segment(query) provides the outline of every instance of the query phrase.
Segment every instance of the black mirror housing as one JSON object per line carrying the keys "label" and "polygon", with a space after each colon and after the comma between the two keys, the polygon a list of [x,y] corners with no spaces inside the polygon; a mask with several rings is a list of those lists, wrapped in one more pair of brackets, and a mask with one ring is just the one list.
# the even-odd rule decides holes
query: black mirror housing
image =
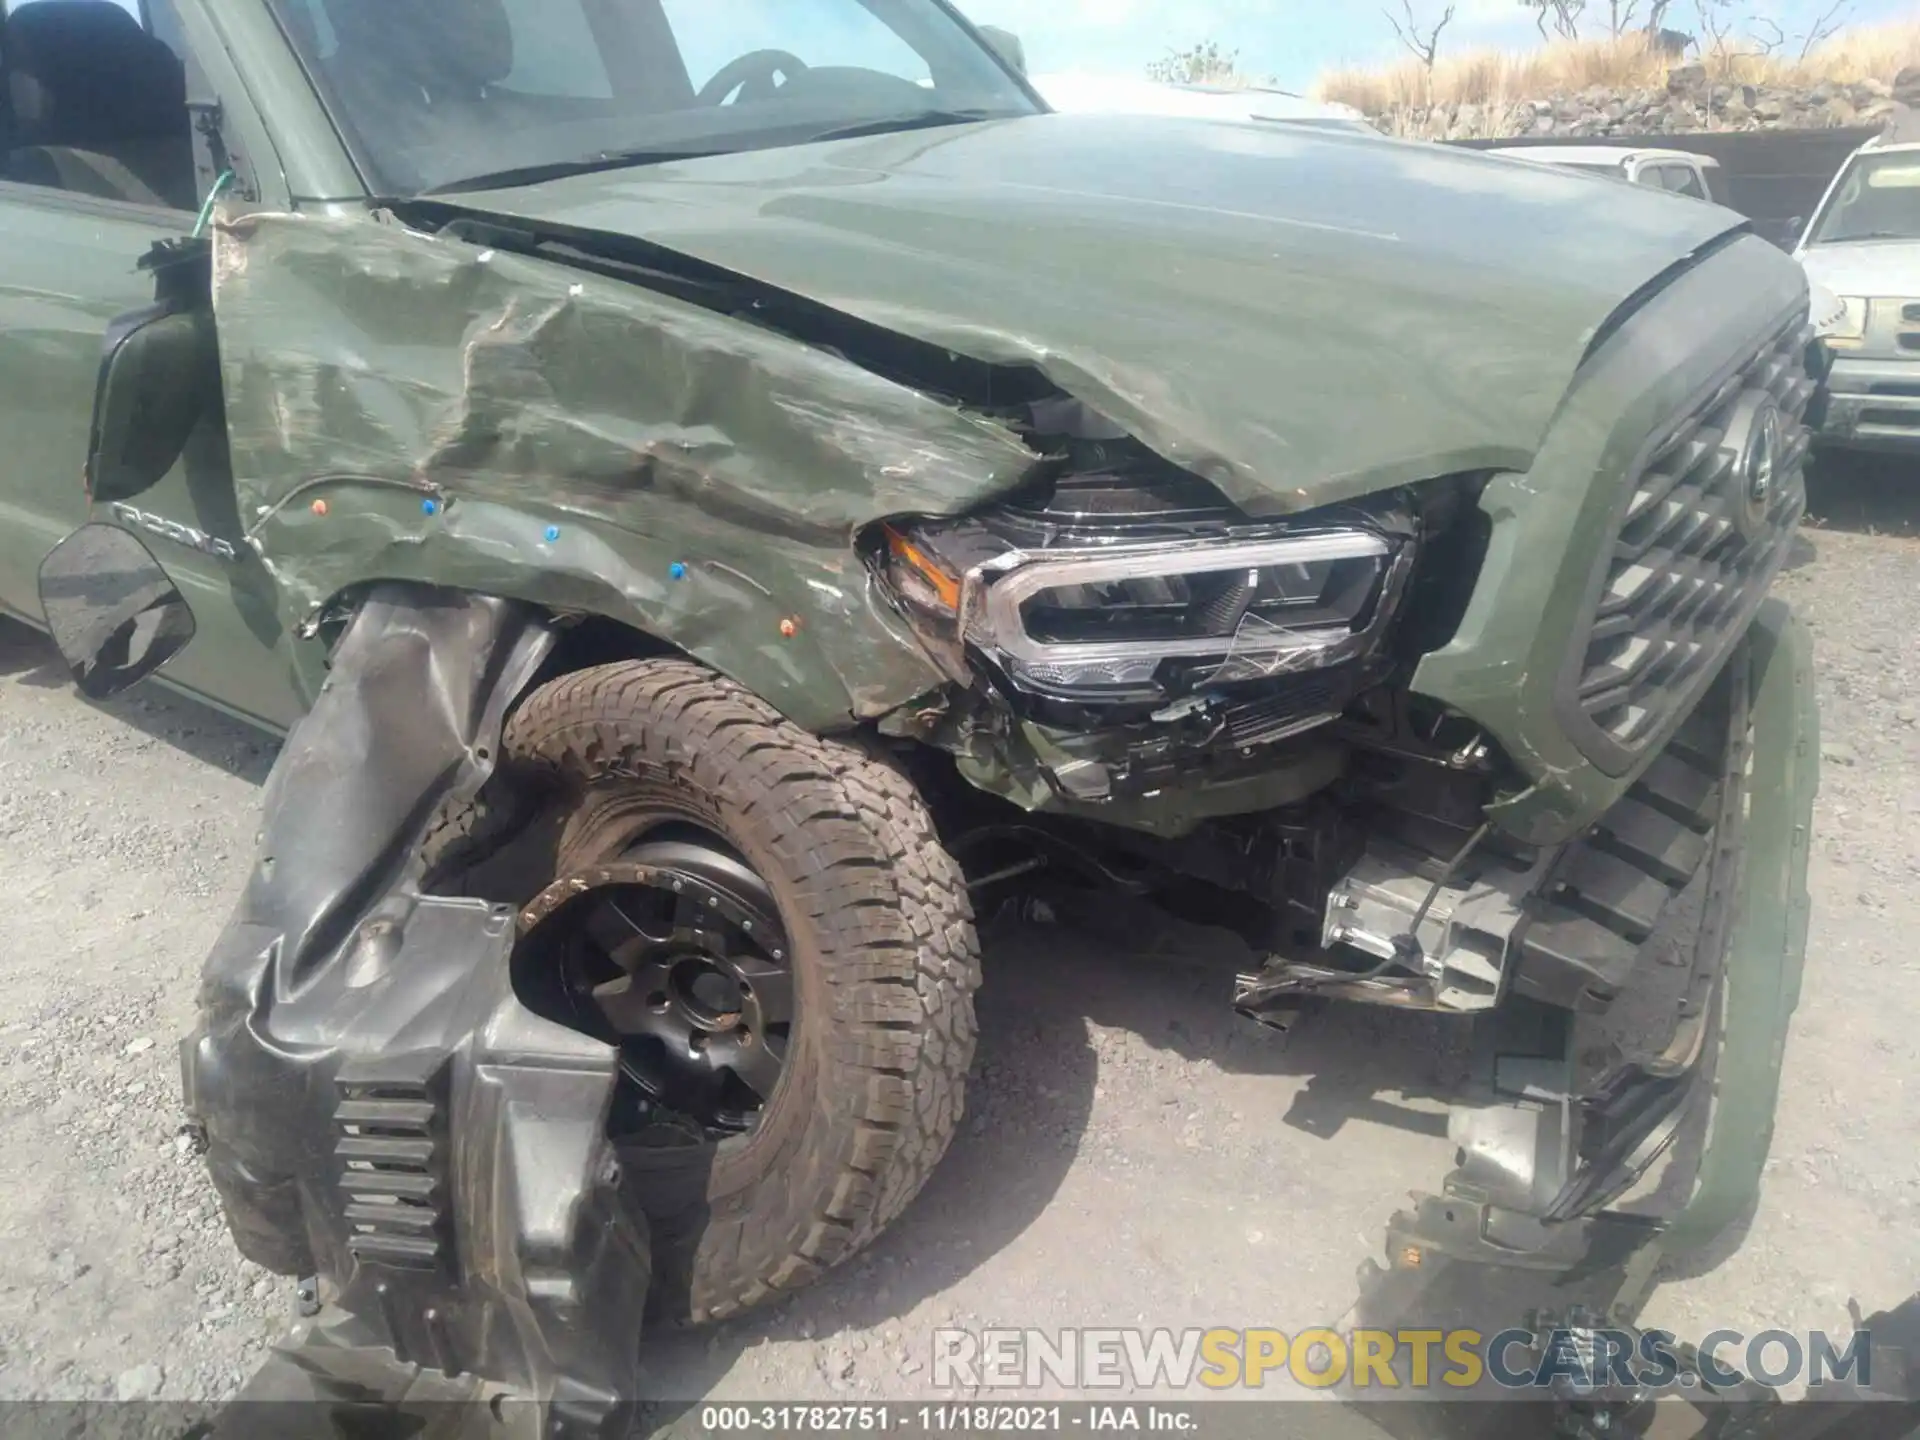
{"label": "black mirror housing", "polygon": [[207,415],[220,413],[221,385],[216,329],[210,305],[210,250],[204,241],[183,241],[158,245],[141,264],[156,275],[156,301],[116,319],[108,329],[98,379],[86,479],[89,496],[96,505],[134,498],[159,481],[180,458],[193,432]]}
{"label": "black mirror housing", "polygon": [[115,526],[94,522],[71,534],[46,556],[39,573],[39,597],[47,626],[81,693],[93,700],[111,698],[161,668],[190,643],[195,632],[194,616],[175,586],[138,538]]}

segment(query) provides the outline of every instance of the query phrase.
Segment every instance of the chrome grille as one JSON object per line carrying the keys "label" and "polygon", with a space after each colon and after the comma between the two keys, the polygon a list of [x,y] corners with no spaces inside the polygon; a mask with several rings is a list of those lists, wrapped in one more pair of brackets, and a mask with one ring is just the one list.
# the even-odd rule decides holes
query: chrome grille
{"label": "chrome grille", "polygon": [[[1809,443],[1802,417],[1815,389],[1805,370],[1812,330],[1798,317],[1661,441],[1636,478],[1602,590],[1577,684],[1580,709],[1614,745],[1631,752],[1650,742],[1713,675],[1751,618],[1777,572],[1805,505],[1802,469]],[[1738,447],[1741,417],[1770,396],[1782,413],[1785,440],[1769,494],[1754,504]]]}

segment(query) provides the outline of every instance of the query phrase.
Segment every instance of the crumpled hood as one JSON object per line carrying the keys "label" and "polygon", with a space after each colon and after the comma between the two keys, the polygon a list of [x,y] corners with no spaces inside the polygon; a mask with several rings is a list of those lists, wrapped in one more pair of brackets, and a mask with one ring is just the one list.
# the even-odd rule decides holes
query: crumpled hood
{"label": "crumpled hood", "polygon": [[1302,508],[1445,472],[1529,463],[1594,333],[1633,292],[1742,221],[1729,210],[1438,146],[1288,128],[1156,118],[1052,115],[755,152],[586,176],[459,198],[475,208],[641,238],[981,361],[1034,366],[1175,462],[1211,479],[1239,503],[1270,512]]}
{"label": "crumpled hood", "polygon": [[1920,298],[1920,241],[1871,241],[1813,246],[1801,252],[1801,260],[1811,280],[1840,297],[1885,298]]}

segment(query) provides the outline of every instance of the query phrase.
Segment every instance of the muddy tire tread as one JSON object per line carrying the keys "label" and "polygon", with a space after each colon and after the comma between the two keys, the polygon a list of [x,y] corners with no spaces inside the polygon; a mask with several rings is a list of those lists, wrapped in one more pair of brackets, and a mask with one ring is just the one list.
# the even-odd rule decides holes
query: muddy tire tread
{"label": "muddy tire tread", "polygon": [[828,1145],[781,1158],[795,1168],[787,1192],[811,1201],[779,1222],[713,1210],[688,1285],[687,1321],[718,1320],[802,1286],[862,1248],[905,1209],[944,1153],[964,1112],[964,1084],[977,1038],[972,999],[980,980],[980,957],[966,885],[912,783],[885,756],[857,742],[814,735],[790,723],[751,692],[689,661],[655,659],[602,665],[560,677],[529,696],[508,721],[504,749],[510,761],[573,782],[623,776],[689,784],[712,793],[723,775],[741,821],[758,827],[797,878],[807,929],[834,942],[827,971],[834,1020],[822,1103],[839,1104]]}

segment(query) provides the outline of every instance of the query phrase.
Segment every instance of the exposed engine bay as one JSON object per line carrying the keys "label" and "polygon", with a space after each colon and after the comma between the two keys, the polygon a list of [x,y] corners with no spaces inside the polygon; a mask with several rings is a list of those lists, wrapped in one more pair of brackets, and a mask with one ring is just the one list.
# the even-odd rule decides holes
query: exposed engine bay
{"label": "exposed engine bay", "polygon": [[967,519],[889,522],[873,540],[871,560],[955,683],[947,699],[882,725],[951,754],[952,774],[923,765],[918,777],[972,871],[1013,882],[1049,870],[1208,911],[1272,961],[1239,985],[1240,1007],[1273,1022],[1312,994],[1466,1013],[1492,1008],[1510,987],[1567,1008],[1602,1009],[1620,987],[1671,894],[1689,883],[1707,853],[1722,734],[1660,762],[1690,805],[1624,803],[1588,844],[1538,848],[1501,834],[1485,819],[1490,802],[1526,783],[1473,721],[1407,689],[1413,664],[1453,636],[1486,546],[1485,518],[1474,505],[1483,477],[1456,477],[1303,516],[1256,520],[1072,401],[1027,406],[1028,440],[1052,458],[1045,482]]}
{"label": "exposed engine bay", "polygon": [[[1694,1082],[1712,1021],[1742,817],[1749,684],[1743,651],[1627,793],[1593,825],[1565,843],[1527,844],[1491,820],[1498,801],[1529,783],[1480,725],[1409,687],[1417,662],[1453,639],[1489,543],[1479,475],[1456,476],[1305,515],[1255,519],[1073,401],[1025,406],[1021,430],[1052,462],[1045,482],[963,519],[899,519],[868,538],[869,561],[955,683],[943,701],[881,724],[951,756],[951,771],[919,749],[915,776],[980,896],[1042,895],[1047,907],[1118,892],[1237,933],[1257,960],[1234,983],[1240,1013],[1283,1029],[1309,1004],[1330,998],[1493,1018],[1475,1094],[1454,1115],[1462,1187],[1554,1225],[1597,1211],[1632,1189],[1704,1114]],[[1600,1068],[1577,1065],[1578,1040],[1631,985],[1647,1003]],[[1690,949],[1671,955],[1650,942],[1686,893],[1706,918]]]}
{"label": "exposed engine bay", "polygon": [[[1028,441],[1050,458],[1041,482],[967,519],[895,521],[882,527],[880,564],[915,627],[966,693],[936,741],[969,764],[993,739],[1018,730],[1032,747],[1047,790],[1064,807],[1097,806],[1100,817],[1126,824],[1125,801],[1154,793],[1170,780],[1195,791],[1287,768],[1271,747],[1332,721],[1391,669],[1383,638],[1407,591],[1422,516],[1411,493],[1280,520],[1251,519],[1195,475],[1174,467],[1073,401],[1049,401],[1028,407]],[[1204,806],[1200,813],[1260,808],[1244,795]]]}

